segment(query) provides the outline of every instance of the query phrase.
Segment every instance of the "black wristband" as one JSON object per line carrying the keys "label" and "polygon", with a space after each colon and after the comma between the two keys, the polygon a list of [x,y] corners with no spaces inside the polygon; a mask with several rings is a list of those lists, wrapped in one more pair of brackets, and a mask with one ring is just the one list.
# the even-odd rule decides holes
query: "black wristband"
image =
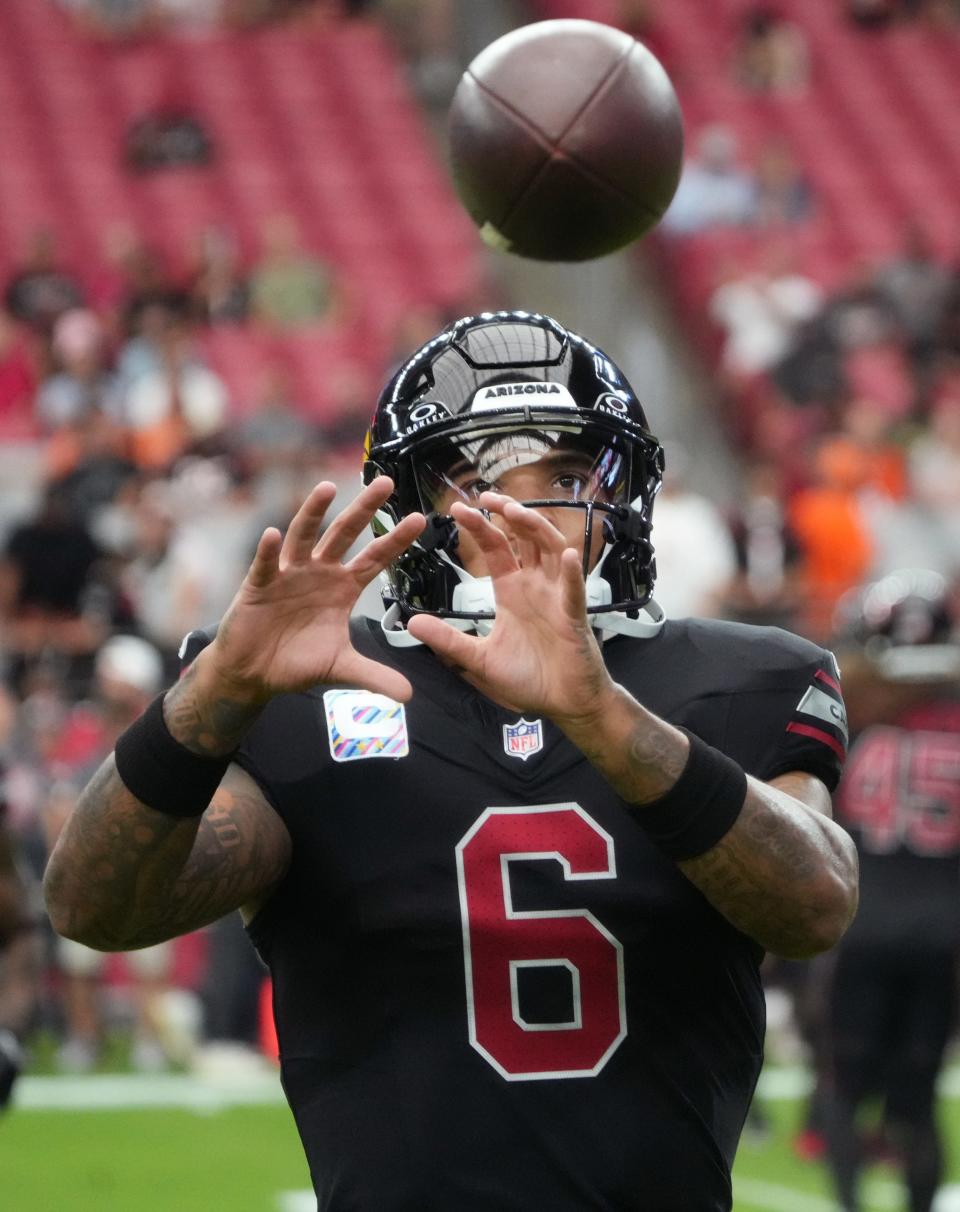
{"label": "black wristband", "polygon": [[648,804],[634,806],[635,817],[650,837],[667,856],[676,861],[697,857],[713,847],[730,829],[740,813],[747,792],[747,776],[736,762],[685,729],[681,729],[688,737],[690,745],[688,760],[677,782],[665,795]]}
{"label": "black wristband", "polygon": [[115,747],[115,761],[119,777],[130,792],[145,805],[172,816],[185,818],[198,817],[204,812],[232,759],[232,754],[212,758],[196,754],[183,745],[170,734],[163,716],[164,694],[160,694],[147,709],[119,738]]}

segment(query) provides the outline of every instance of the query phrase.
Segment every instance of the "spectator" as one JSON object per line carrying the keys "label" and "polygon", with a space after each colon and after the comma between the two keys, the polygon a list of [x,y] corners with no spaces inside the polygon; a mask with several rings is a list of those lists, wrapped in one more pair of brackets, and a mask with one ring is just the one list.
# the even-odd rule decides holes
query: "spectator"
{"label": "spectator", "polygon": [[339,317],[339,298],[330,268],[304,250],[296,222],[291,215],[275,215],[263,226],[263,255],[252,271],[250,282],[252,312],[254,317],[271,328],[288,329],[323,320],[332,322]]}
{"label": "spectator", "polygon": [[810,217],[813,207],[813,196],[809,181],[798,165],[787,142],[776,138],[764,145],[759,154],[755,169],[755,217],[757,225],[763,227],[779,227],[803,222]]}
{"label": "spectator", "polygon": [[859,495],[867,475],[867,462],[858,449],[847,441],[825,440],[817,451],[814,464],[814,484],[796,494],[790,503],[788,519],[801,547],[801,570],[806,610],[800,622],[804,634],[826,637],[829,633],[834,608],[841,595],[864,580],[871,566],[873,551]]}
{"label": "spectator", "polygon": [[859,389],[868,394],[882,387],[872,373],[883,359],[869,355],[859,360],[850,356],[863,347],[882,347],[896,338],[896,323],[888,305],[876,288],[874,268],[865,262],[854,267],[845,286],[827,300],[814,317],[799,330],[788,354],[777,364],[772,373],[777,385],[787,398],[798,404],[825,406],[829,411],[838,408],[851,393],[846,374],[852,369],[859,377]]}
{"label": "spectator", "polygon": [[200,167],[208,165],[213,160],[213,145],[211,137],[200,116],[179,103],[169,102],[132,120],[124,136],[124,159],[127,166],[135,172],[141,173],[176,167]]}
{"label": "spectator", "polygon": [[960,392],[954,388],[945,392],[932,408],[927,431],[916,439],[909,451],[909,471],[912,493],[925,512],[928,525],[940,535],[945,549],[945,570],[951,578],[960,577]]}
{"label": "spectator", "polygon": [[121,336],[132,339],[140,335],[144,313],[149,309],[158,307],[174,318],[186,317],[188,310],[189,299],[186,291],[172,280],[168,265],[157,250],[144,243],[134,243],[118,263],[121,275],[120,291],[122,300],[119,321]]}
{"label": "spectator", "polygon": [[695,155],[686,161],[676,194],[662,221],[663,230],[674,235],[689,235],[701,230],[718,226],[742,226],[751,223],[755,217],[756,186],[753,176],[737,164],[737,145],[735,136],[730,128],[721,124],[713,124],[702,130],[697,141]]}
{"label": "spectator", "polygon": [[30,346],[22,327],[18,325],[10,313],[0,309],[0,432],[4,437],[21,436],[31,436],[35,428],[33,408],[37,382],[37,373]]}
{"label": "spectator", "polygon": [[310,459],[322,442],[315,426],[306,420],[296,403],[289,374],[281,364],[274,362],[265,367],[255,388],[253,406],[234,431],[238,450],[254,473],[259,475],[276,473],[282,477],[292,468],[301,466],[305,457]]}
{"label": "spectator", "polygon": [[797,94],[805,90],[809,79],[809,53],[805,35],[799,26],[783,18],[772,8],[758,6],[747,11],[743,22],[736,59],[736,77],[744,87],[756,93]]}
{"label": "spectator", "polygon": [[[93,700],[75,705],[66,719],[60,743],[61,754],[70,753],[70,732],[76,732],[82,739],[73,762],[61,762],[44,813],[50,849],[82,788],[112,748],[123,729],[143,711],[164,683],[163,663],[156,649],[140,637],[116,634],[101,647],[95,659]],[[62,992],[67,1034],[57,1054],[61,1068],[84,1073],[95,1065],[105,1040],[106,1024],[102,998],[107,956],[73,941],[57,939],[57,958],[63,977]],[[167,1057],[159,1027],[163,1020],[162,1004],[172,957],[171,944],[164,943],[125,955],[124,961],[132,986],[135,1025],[131,1057],[135,1068],[151,1071],[166,1067]]]}
{"label": "spectator", "polygon": [[730,586],[725,613],[740,621],[761,625],[784,627],[793,631],[799,598],[798,571],[800,548],[787,520],[782,471],[775,462],[758,461],[746,467],[744,477],[744,493],[730,521],[736,556],[736,574]]}
{"label": "spectator", "polygon": [[132,508],[132,532],[128,553],[128,562],[121,575],[121,584],[143,633],[161,652],[166,660],[172,660],[184,635],[204,621],[205,582],[210,568],[216,564],[218,555],[178,524],[171,488],[167,482],[155,481],[145,486]]}
{"label": "spectator", "polygon": [[68,310],[82,306],[84,299],[80,284],[60,265],[55,236],[48,228],[35,229],[30,237],[24,262],[7,283],[5,298],[6,307],[14,317],[45,335],[50,333],[58,317]]}
{"label": "spectator", "polygon": [[200,619],[217,619],[224,615],[234,595],[238,581],[245,575],[263,527],[262,507],[253,491],[254,483],[242,459],[225,455],[210,457],[190,455],[178,462],[168,483],[172,501],[178,504],[179,542],[193,550],[206,553],[206,563],[197,610]]}
{"label": "spectator", "polygon": [[907,495],[906,461],[902,445],[893,438],[894,419],[870,397],[854,397],[845,407],[840,419],[840,435],[853,444],[865,461],[864,472],[864,487],[885,496],[893,501],[902,501]]}
{"label": "spectator", "polygon": [[63,314],[57,321],[53,331],[52,352],[57,371],[43,383],[38,393],[36,408],[38,420],[47,433],[83,422],[92,414],[101,413],[115,420],[119,419],[123,405],[119,381],[106,367],[105,335],[100,321],[93,311],[74,309]]}
{"label": "spectator", "polygon": [[699,616],[716,618],[735,570],[735,555],[729,531],[719,510],[709,499],[689,486],[690,460],[685,450],[674,444],[666,454],[667,470],[657,504],[657,518],[653,537],[659,575],[663,578],[658,584],[657,601],[669,618]]}
{"label": "spectator", "polygon": [[191,312],[198,321],[205,324],[240,323],[246,319],[249,311],[249,285],[240,265],[239,251],[235,240],[230,233],[221,228],[209,228],[201,237],[197,261],[190,288]]}
{"label": "spectator", "polygon": [[709,303],[710,314],[724,332],[722,363],[725,370],[734,377],[748,377],[771,369],[786,356],[803,325],[818,313],[823,303],[822,292],[815,282],[801,273],[795,266],[793,253],[787,245],[778,243],[765,251],[763,264],[754,272],[743,273],[732,263],[726,267],[726,278],[715,290]]}
{"label": "spectator", "polygon": [[222,428],[226,419],[227,393],[222,380],[199,360],[187,330],[181,322],[170,322],[161,334],[161,367],[138,376],[127,386],[124,415],[131,432],[131,450],[135,462],[142,467],[164,468],[193,443],[208,437]]}
{"label": "spectator", "polygon": [[47,649],[67,654],[90,653],[102,639],[104,622],[86,612],[86,596],[93,583],[101,552],[83,523],[69,512],[63,491],[48,487],[37,515],[13,529],[0,565],[0,614],[7,629],[7,650],[29,658]]}
{"label": "spectator", "polygon": [[879,295],[895,318],[914,367],[919,370],[929,368],[934,356],[951,285],[949,270],[936,256],[927,234],[921,225],[914,223],[908,229],[900,256],[878,267],[875,277],[875,284]]}
{"label": "spectator", "polygon": [[63,434],[55,437],[58,446],[56,467],[50,467],[60,473],[55,485],[64,494],[70,513],[96,529],[100,513],[114,501],[124,485],[136,476],[138,470],[126,455],[127,433],[101,413],[95,413]]}

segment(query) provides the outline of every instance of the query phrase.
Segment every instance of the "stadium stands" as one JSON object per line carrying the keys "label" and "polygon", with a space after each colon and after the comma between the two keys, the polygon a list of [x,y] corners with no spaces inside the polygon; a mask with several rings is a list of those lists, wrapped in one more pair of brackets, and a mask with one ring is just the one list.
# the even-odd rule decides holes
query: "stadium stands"
{"label": "stadium stands", "polygon": [[[392,324],[407,305],[425,301],[448,306],[469,293],[476,273],[473,229],[457,205],[389,43],[375,22],[353,21],[312,30],[284,28],[110,43],[78,36],[62,9],[32,0],[11,0],[4,8],[4,33],[0,46],[0,273],[7,277],[30,231],[46,223],[59,233],[64,254],[81,277],[92,274],[103,255],[104,233],[120,223],[141,231],[174,265],[182,267],[201,229],[222,223],[236,231],[246,257],[254,257],[263,218],[280,211],[295,216],[309,251],[324,256],[358,287],[359,304],[349,334],[326,341],[326,352],[347,349],[378,377],[389,354]],[[144,111],[163,106],[187,109],[208,128],[215,147],[213,165],[131,175],[120,156],[125,130]],[[322,343],[308,352],[303,341],[291,341],[290,362],[299,371],[301,396],[319,416],[332,406],[317,372]],[[233,359],[242,343],[218,334],[207,343],[216,368],[229,380],[238,379]]]}

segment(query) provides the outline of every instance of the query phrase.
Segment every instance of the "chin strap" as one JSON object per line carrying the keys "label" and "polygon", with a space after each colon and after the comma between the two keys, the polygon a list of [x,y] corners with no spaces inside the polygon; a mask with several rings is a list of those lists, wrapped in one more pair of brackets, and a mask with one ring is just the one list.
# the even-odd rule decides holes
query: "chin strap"
{"label": "chin strap", "polygon": [[[621,612],[612,611],[594,615],[593,624],[602,641],[619,634],[646,639],[652,638],[660,632],[666,620],[662,609],[652,598],[638,613],[636,618],[632,618]],[[401,648],[419,646],[421,642],[412,636],[403,625],[400,608],[397,603],[390,603],[379,622],[385,638],[391,646]],[[474,631],[481,635],[489,634],[494,620],[444,619],[447,624],[465,632]],[[471,578],[478,587],[490,578]],[[462,609],[456,603],[456,594],[454,600],[455,608]]]}

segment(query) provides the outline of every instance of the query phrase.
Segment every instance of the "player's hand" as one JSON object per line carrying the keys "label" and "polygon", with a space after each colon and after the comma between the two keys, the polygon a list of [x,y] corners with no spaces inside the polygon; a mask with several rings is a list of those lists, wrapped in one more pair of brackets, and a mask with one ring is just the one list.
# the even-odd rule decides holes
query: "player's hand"
{"label": "player's hand", "polygon": [[540,512],[495,493],[483,493],[478,504],[499,518],[497,526],[480,511],[456,502],[450,510],[458,525],[469,532],[484,554],[493,583],[496,601],[496,619],[488,637],[466,636],[435,616],[415,615],[407,628],[484,694],[503,705],[523,711],[542,713],[556,720],[599,712],[613,687],[589,621],[580,552],[569,546],[560,531]]}
{"label": "player's hand", "polygon": [[353,558],[344,563],[348,551],[392,492],[393,482],[381,476],[365,487],[320,536],[320,530],[336,492],[334,484],[323,481],[312,490],[291,522],[284,537],[275,527],[264,531],[247,575],[221,623],[215,640],[203,654],[206,675],[227,698],[258,704],[277,694],[305,689],[318,683],[348,683],[406,702],[413,691],[407,679],[395,670],[361,655],[352,645],[349,633],[350,615],[363,588],[417,537],[425,525],[422,514],[410,514],[387,534],[372,540]]}

